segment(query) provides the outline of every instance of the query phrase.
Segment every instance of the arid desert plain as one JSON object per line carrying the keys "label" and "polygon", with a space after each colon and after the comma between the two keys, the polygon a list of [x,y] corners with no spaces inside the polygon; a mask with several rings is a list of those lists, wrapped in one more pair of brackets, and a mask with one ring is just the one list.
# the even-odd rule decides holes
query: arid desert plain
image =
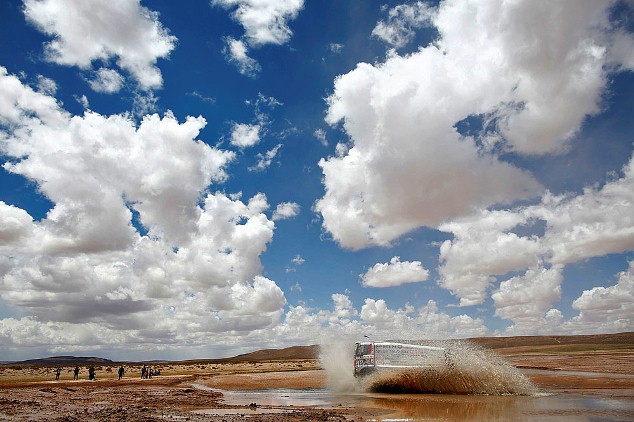
{"label": "arid desert plain", "polygon": [[[463,386],[477,380],[495,385],[513,385],[525,380],[535,389],[514,393],[477,390],[463,394],[449,394],[447,389],[424,394],[382,392],[352,378],[352,359],[338,367],[325,352],[319,359],[317,346],[311,346],[258,352],[233,359],[155,363],[147,364],[154,369],[160,369],[161,375],[141,380],[141,363],[124,363],[125,373],[122,380],[116,379],[120,363],[96,365],[96,381],[88,381],[86,367],[82,366],[78,381],[73,379],[73,366],[64,366],[59,380],[55,380],[55,366],[0,365],[0,420],[49,421],[202,421],[206,420],[299,421],[327,420],[334,421],[398,420],[471,421],[513,420],[524,421],[634,421],[634,332],[600,336],[536,337],[476,339],[478,353],[488,360],[489,375],[468,366],[459,367],[457,372],[442,375],[453,385],[459,380]],[[491,369],[501,365],[510,368],[506,371]],[[409,378],[425,374],[409,374]]]}

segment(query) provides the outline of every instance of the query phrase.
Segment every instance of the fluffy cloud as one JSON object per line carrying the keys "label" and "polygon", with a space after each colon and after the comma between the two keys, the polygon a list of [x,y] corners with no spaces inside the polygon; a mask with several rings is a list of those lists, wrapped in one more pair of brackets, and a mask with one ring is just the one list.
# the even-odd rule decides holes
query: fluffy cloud
{"label": "fluffy cloud", "polygon": [[243,41],[235,39],[231,37],[227,37],[225,41],[226,45],[223,51],[228,62],[236,65],[240,73],[246,76],[254,78],[261,70],[261,67],[257,61],[248,55],[248,49],[246,45]]}
{"label": "fluffy cloud", "polygon": [[33,219],[27,212],[19,208],[7,204],[0,200],[0,240],[2,244],[19,244],[22,240],[26,240],[32,233],[32,227]]}
{"label": "fluffy cloud", "polygon": [[270,113],[278,106],[284,105],[273,97],[265,97],[262,93],[258,93],[258,97],[254,100],[246,100],[245,105],[254,108],[254,116],[253,123],[233,123],[230,144],[243,149],[257,145],[268,132],[268,127],[271,123]]}
{"label": "fluffy cloud", "polygon": [[230,37],[226,38],[225,54],[229,62],[235,64],[238,68],[240,73],[246,76],[255,77],[261,69],[259,63],[248,55],[249,47],[258,48],[267,44],[283,45],[291,38],[292,32],[288,26],[287,22],[296,18],[299,12],[303,7],[304,0],[271,0],[267,1],[253,0],[212,0],[210,4],[233,10],[232,17],[242,25],[245,31],[243,38],[239,40]]}
{"label": "fluffy cloud", "polygon": [[572,306],[579,311],[579,315],[573,318],[568,324],[571,328],[584,331],[589,328],[598,333],[611,332],[618,332],[630,330],[634,321],[634,261],[630,261],[628,270],[618,274],[617,284],[607,287],[595,287],[589,290],[585,290],[580,297],[573,302]]}
{"label": "fluffy cloud", "polygon": [[251,0],[211,0],[212,5],[217,5],[229,9],[235,9],[231,16],[242,25],[245,31],[245,38],[251,46],[258,47],[267,44],[273,44],[280,45],[285,43],[290,39],[292,32],[288,26],[287,21],[295,19],[300,11],[303,7],[304,0],[271,0],[267,1]]}
{"label": "fluffy cloud", "polygon": [[372,35],[381,39],[395,48],[402,48],[414,39],[416,29],[431,25],[434,19],[435,9],[423,2],[417,1],[416,3],[399,5],[389,10],[387,21],[379,21],[372,32]]}
{"label": "fluffy cloud", "polygon": [[378,263],[368,269],[366,273],[360,276],[362,285],[366,287],[389,287],[398,286],[407,283],[421,282],[427,280],[429,276],[429,271],[423,267],[421,261],[415,261],[411,262],[407,261],[401,262],[399,257],[393,257],[389,263]]}
{"label": "fluffy cloud", "polygon": [[37,80],[38,87],[38,91],[46,95],[54,96],[58,88],[56,82],[51,79],[45,77],[39,74]]}
{"label": "fluffy cloud", "polygon": [[234,158],[234,153],[218,150],[197,139],[206,120],[190,117],[180,123],[173,114],[148,115],[138,124],[125,115],[104,116],[91,112],[76,117],[63,110],[52,97],[36,92],[0,67],[0,153],[9,159],[3,166],[5,170],[26,177],[54,204],[43,219],[35,221],[25,210],[0,201],[0,290],[3,300],[30,316],[20,319],[8,318],[0,321],[0,336],[5,346],[46,344],[68,350],[83,344],[112,346],[129,342],[165,344],[184,342],[201,346],[217,333],[240,333],[277,326],[286,302],[283,292],[273,281],[263,277],[259,258],[273,238],[274,224],[264,213],[270,207],[264,194],[258,194],[244,202],[237,196],[208,192],[212,185],[226,180],[225,168]]}
{"label": "fluffy cloud", "polygon": [[119,91],[123,85],[124,79],[120,73],[113,69],[100,68],[96,71],[93,79],[89,81],[89,84],[92,89],[97,92],[108,93],[115,93]]}
{"label": "fluffy cloud", "polygon": [[424,306],[416,309],[410,305],[395,310],[389,308],[385,300],[367,298],[359,311],[346,294],[333,294],[331,298],[333,303],[332,309],[313,310],[302,306],[291,307],[280,325],[274,329],[278,337],[289,339],[292,345],[301,342],[313,342],[317,339],[325,339],[331,343],[336,339],[340,342],[344,340],[357,341],[365,335],[375,338],[385,338],[418,340],[422,338],[433,339],[460,338],[487,335],[488,331],[482,319],[474,318],[464,314],[453,317],[439,310],[435,301],[431,300]]}
{"label": "fluffy cloud", "polygon": [[548,309],[549,303],[559,299],[561,278],[560,269],[555,267],[550,270],[536,269],[528,270],[524,279],[518,277],[502,283],[499,291],[492,295],[498,309],[497,315],[510,320],[514,323],[504,331],[505,335],[556,334],[568,334],[611,333],[631,330],[634,314],[634,263],[630,262],[627,270],[617,274],[617,283],[607,287],[597,287],[583,291],[580,297],[573,301],[572,307],[580,312],[566,321],[558,309]]}
{"label": "fluffy cloud", "polygon": [[273,221],[296,217],[300,213],[300,208],[299,204],[292,202],[286,202],[278,204],[272,216]]}
{"label": "fluffy cloud", "polygon": [[[156,65],[157,59],[166,57],[175,46],[176,38],[170,35],[158,20],[158,14],[141,6],[139,0],[121,0],[106,2],[95,0],[25,0],[24,14],[40,31],[55,38],[45,45],[46,58],[55,63],[88,69],[94,61],[115,59],[118,66],[129,73],[143,89],[161,88],[162,84],[162,76]],[[112,31],[113,26],[119,30]]]}
{"label": "fluffy cloud", "polygon": [[[141,222],[153,236],[159,236],[176,245],[183,240],[184,233],[190,232],[198,213],[196,201],[202,189],[212,181],[222,181],[226,176],[223,168],[233,157],[232,153],[215,150],[194,138],[206,123],[202,118],[189,118],[182,125],[169,113],[162,118],[157,115],[147,116],[136,129],[131,119],[118,115],[106,117],[88,111],[83,117],[72,117],[59,122],[60,126],[32,125],[29,135],[11,139],[6,145],[6,154],[17,158],[26,153],[29,158],[3,165],[7,171],[20,174],[38,183],[42,192],[56,204],[49,213],[47,221],[54,221],[57,229],[65,229],[59,234],[72,243],[49,239],[51,247],[54,243],[62,249],[92,247],[99,249],[119,246],[133,229],[127,225],[131,214],[128,207],[140,213]],[[77,174],[88,175],[78,180]],[[157,205],[169,202],[167,207]]]}
{"label": "fluffy cloud", "polygon": [[452,318],[447,314],[439,311],[436,302],[432,300],[428,301],[427,305],[416,310],[412,306],[408,305],[401,309],[391,311],[384,300],[366,299],[360,314],[362,320],[367,323],[372,323],[378,331],[376,335],[397,335],[401,338],[425,338],[462,337],[482,335],[488,332],[481,319],[476,319],[464,314]]}
{"label": "fluffy cloud", "polygon": [[258,124],[239,124],[235,123],[233,127],[231,137],[231,144],[238,147],[243,148],[250,147],[256,145],[260,140],[260,132],[261,126]]}
{"label": "fluffy cloud", "polygon": [[514,321],[516,325],[523,325],[534,329],[538,326],[535,322],[542,318],[550,308],[550,304],[561,298],[562,266],[556,266],[550,269],[538,268],[530,268],[524,276],[517,276],[501,283],[498,291],[493,294],[492,298],[495,303],[497,316]]}
{"label": "fluffy cloud", "polygon": [[[31,88],[23,85],[19,79],[15,76],[9,75],[6,68],[0,66],[0,125],[7,126],[19,125],[30,114],[36,114],[43,123],[48,124],[55,124],[66,117],[65,113],[61,111],[55,99],[43,93],[36,92]],[[0,135],[0,141],[6,143],[7,135],[3,131]]]}
{"label": "fluffy cloud", "polygon": [[[601,186],[587,187],[581,195],[554,195],[546,193],[539,204],[507,210],[483,211],[476,215],[441,225],[439,229],[453,234],[453,239],[444,241],[440,249],[440,285],[460,298],[460,304],[464,306],[482,303],[486,297],[488,289],[495,280],[495,276],[502,276],[513,271],[520,271],[546,264],[559,268],[563,265],[588,258],[614,253],[619,253],[634,249],[634,235],[631,218],[634,213],[634,155],[622,170],[623,176]],[[545,298],[538,295],[531,300],[542,302]],[[523,230],[533,234],[519,235]],[[512,284],[521,284],[519,279]]]}
{"label": "fluffy cloud", "polygon": [[[474,210],[534,197],[542,189],[530,174],[501,160],[495,153],[500,150],[524,154],[544,154],[564,151],[586,116],[600,112],[601,95],[606,86],[610,71],[624,67],[611,52],[619,35],[625,36],[609,18],[610,2],[556,2],[467,2],[450,0],[441,3],[432,21],[440,36],[435,43],[404,57],[390,52],[385,62],[374,65],[362,63],[349,73],[338,77],[328,103],[327,122],[334,124],[341,122],[353,145],[346,154],[321,160],[320,165],[324,174],[325,195],[315,205],[323,217],[323,225],[342,246],[354,249],[375,245],[387,245],[401,235],[421,226],[435,227],[446,221],[471,214]],[[484,121],[484,131],[474,138],[459,134],[455,125],[469,117],[481,117]]]}
{"label": "fluffy cloud", "polygon": [[439,229],[453,234],[453,239],[444,241],[440,248],[440,285],[449,290],[460,298],[460,304],[464,306],[482,303],[487,293],[487,289],[495,280],[494,275],[503,275],[509,272],[523,269],[538,264],[542,246],[539,239],[533,236],[519,236],[511,230],[521,225],[528,225],[528,219],[524,213],[500,210],[497,211],[482,211],[479,215],[461,219],[441,225]]}
{"label": "fluffy cloud", "polygon": [[277,155],[283,144],[279,144],[270,150],[269,150],[264,153],[258,153],[257,155],[258,161],[255,165],[248,168],[249,171],[259,172],[264,171],[270,166]]}
{"label": "fluffy cloud", "polygon": [[581,195],[576,196],[564,195],[559,196],[547,195],[543,200],[541,205],[529,209],[536,217],[547,221],[549,226],[544,238],[544,242],[552,255],[551,262],[565,264],[591,257],[621,252],[634,249],[634,230],[631,217],[634,213],[634,154],[623,170],[623,176],[606,184],[602,187],[587,187]]}
{"label": "fluffy cloud", "polygon": [[97,324],[73,324],[54,322],[43,323],[32,318],[25,317],[19,320],[8,318],[0,321],[0,339],[3,344],[12,344],[28,346],[49,346],[54,352],[59,345],[63,345],[63,350],[89,350],[108,343],[113,344],[127,342],[133,343],[133,338],[123,332],[106,328]]}
{"label": "fluffy cloud", "polygon": [[334,304],[334,315],[338,318],[342,318],[346,319],[358,315],[358,312],[354,309],[352,301],[350,300],[348,296],[341,294],[334,294],[331,296]]}

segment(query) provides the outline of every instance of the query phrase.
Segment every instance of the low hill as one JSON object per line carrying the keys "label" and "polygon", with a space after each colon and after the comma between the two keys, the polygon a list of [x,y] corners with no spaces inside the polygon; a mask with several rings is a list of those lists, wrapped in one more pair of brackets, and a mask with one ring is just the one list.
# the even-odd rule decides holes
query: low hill
{"label": "low hill", "polygon": [[488,337],[472,338],[468,340],[489,349],[497,349],[519,347],[552,346],[575,345],[634,345],[634,332],[623,332],[625,333],[608,334],[586,335],[554,336],[526,336],[504,337]]}
{"label": "low hill", "polygon": [[280,349],[267,349],[239,355],[228,359],[230,361],[249,361],[272,360],[310,359],[315,359],[319,358],[319,346],[315,345],[309,346],[296,346]]}
{"label": "low hill", "polygon": [[64,356],[54,356],[46,358],[31,359],[18,362],[4,363],[5,366],[78,366],[101,365],[105,365],[114,364],[115,362],[111,360],[97,357],[86,357]]}

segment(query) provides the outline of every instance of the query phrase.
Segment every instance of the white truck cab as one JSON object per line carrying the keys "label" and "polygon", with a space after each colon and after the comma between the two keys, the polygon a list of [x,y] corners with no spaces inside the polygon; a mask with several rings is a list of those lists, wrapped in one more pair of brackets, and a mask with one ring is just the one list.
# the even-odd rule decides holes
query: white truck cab
{"label": "white truck cab", "polygon": [[451,364],[449,352],[447,348],[392,342],[355,342],[354,369],[354,377],[367,375],[378,370],[395,370],[413,368],[436,368],[445,367]]}

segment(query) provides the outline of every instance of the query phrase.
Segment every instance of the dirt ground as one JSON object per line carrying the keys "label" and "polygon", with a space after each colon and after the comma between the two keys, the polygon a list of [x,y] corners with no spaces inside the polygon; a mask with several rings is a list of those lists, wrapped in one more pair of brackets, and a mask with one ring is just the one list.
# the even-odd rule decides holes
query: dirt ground
{"label": "dirt ground", "polygon": [[[630,397],[634,398],[634,352],[626,350],[618,351],[590,351],[567,354],[537,354],[506,356],[506,360],[519,368],[545,370],[550,372],[528,373],[528,377],[541,389],[549,391],[566,391],[570,392],[582,390],[598,395],[604,395]],[[596,377],[587,373],[597,373]],[[615,377],[605,376],[613,373]],[[577,372],[583,374],[573,374]]]}
{"label": "dirt ground", "polygon": [[[116,373],[118,366],[96,366],[97,381],[88,381],[86,368],[82,368],[79,380],[73,380],[72,368],[64,368],[60,380],[55,382],[54,368],[46,367],[20,368],[0,367],[0,420],[41,421],[122,421],[200,421],[218,420],[231,421],[244,420],[247,413],[250,421],[358,421],[376,418],[376,410],[353,407],[326,409],[296,406],[280,410],[254,406],[233,406],[224,402],[220,390],[252,390],[277,388],[302,389],[326,387],[326,376],[318,360],[293,360],[272,362],[160,364],[155,366],[163,374],[149,379],[141,379],[139,365],[127,366],[124,380],[118,381]],[[601,397],[619,397],[634,400],[634,350],[588,353],[531,353],[523,354],[521,350],[508,353],[506,359],[517,367],[550,371],[527,374],[542,391],[562,393],[581,393]],[[574,372],[596,372],[597,377]],[[210,409],[216,409],[216,414],[210,414]],[[222,416],[218,416],[218,409],[222,409]]]}

